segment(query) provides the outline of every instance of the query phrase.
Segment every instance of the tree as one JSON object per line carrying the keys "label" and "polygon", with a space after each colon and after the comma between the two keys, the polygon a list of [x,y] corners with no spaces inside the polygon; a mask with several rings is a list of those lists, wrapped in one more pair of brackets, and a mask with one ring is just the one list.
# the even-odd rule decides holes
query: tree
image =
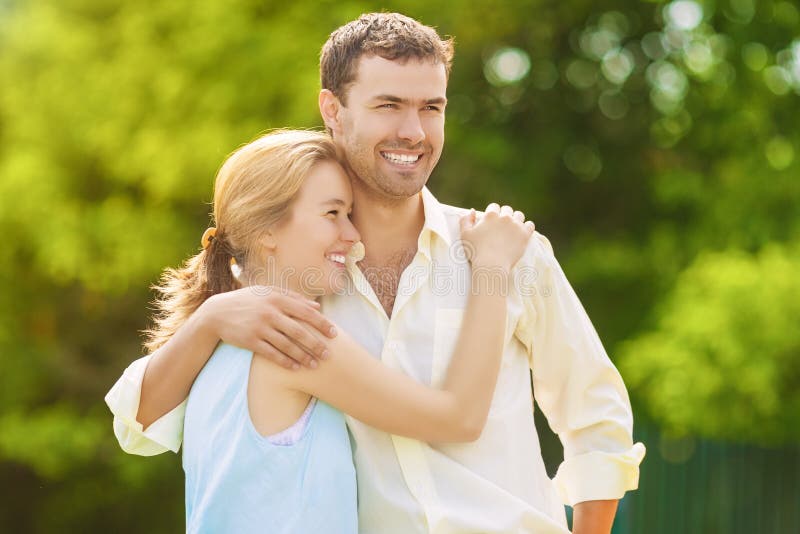
{"label": "tree", "polygon": [[[447,148],[430,184],[444,202],[479,207],[494,199],[525,210],[548,237],[614,357],[616,345],[634,398],[671,429],[775,443],[797,440],[797,435],[774,430],[793,421],[797,339],[792,332],[791,273],[798,265],[800,190],[796,117],[800,84],[800,12],[795,3],[779,0],[725,2],[678,0],[671,3],[574,0],[558,3],[529,0],[501,2],[321,2],[233,1],[13,0],[0,8],[0,284],[0,475],[9,505],[0,512],[0,530],[176,530],[181,522],[180,472],[174,456],[147,461],[122,456],[114,442],[102,396],[128,362],[141,352],[138,331],[146,326],[147,289],[164,266],[174,265],[196,249],[207,222],[214,173],[226,154],[270,127],[317,127],[318,50],[332,29],[364,12],[379,9],[400,10],[456,37],[456,59],[449,86]],[[685,361],[688,376],[716,383],[683,398],[724,420],[739,402],[766,419],[764,432],[728,434],[704,420],[683,415],[669,403],[677,391],[654,386],[662,376],[676,383],[674,361]],[[736,293],[737,280],[757,280],[763,299]],[[747,308],[752,326],[740,325],[727,307]],[[149,524],[130,503],[165,513]],[[744,379],[731,380],[737,359],[745,353]],[[709,343],[696,345],[706,333],[724,341],[723,350]],[[680,325],[680,315],[691,312],[700,326]],[[772,397],[759,398],[752,388],[770,385]],[[748,419],[740,416],[735,428],[747,428]],[[750,355],[759,342],[769,347]]]}
{"label": "tree", "polygon": [[701,254],[692,265],[681,274],[666,300],[660,306],[656,328],[624,343],[619,366],[632,389],[653,415],[670,433],[703,435],[735,441],[747,441],[770,446],[800,443],[800,331],[796,326],[800,321],[800,279],[797,275],[800,256],[798,248],[772,245],[755,254],[732,251]]}

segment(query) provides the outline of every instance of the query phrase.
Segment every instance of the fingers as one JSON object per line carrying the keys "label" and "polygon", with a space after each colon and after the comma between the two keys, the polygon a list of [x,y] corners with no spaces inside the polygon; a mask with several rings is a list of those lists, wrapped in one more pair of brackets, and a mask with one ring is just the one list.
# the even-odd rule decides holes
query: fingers
{"label": "fingers", "polygon": [[301,367],[298,363],[283,354],[266,341],[260,341],[258,350],[254,352],[255,355],[267,358],[270,361],[280,366],[290,370],[297,370]]}
{"label": "fingers", "polygon": [[297,368],[301,365],[314,369],[320,360],[327,358],[329,354],[323,336],[335,337],[336,331],[335,326],[319,312],[319,304],[297,293],[287,290],[274,291],[278,288],[265,288],[269,299],[263,302],[267,307],[267,311],[262,317],[261,326],[258,330],[256,343],[264,343],[257,347],[259,352],[272,361],[287,368]]}
{"label": "fingers", "polygon": [[533,234],[535,230],[535,224],[531,221],[526,221],[524,224],[525,229],[530,233],[528,234]]}
{"label": "fingers", "polygon": [[286,296],[317,309],[321,308],[320,307],[320,303],[315,300],[309,298],[294,291],[287,289],[281,289],[282,293]]}
{"label": "fingers", "polygon": [[512,217],[516,221],[523,225],[525,218],[524,213],[518,210],[514,210],[511,206],[505,205],[501,206],[496,203],[492,203],[487,206],[485,213],[487,214],[493,213],[502,216]]}
{"label": "fingers", "polygon": [[460,229],[462,234],[474,226],[476,221],[476,213],[474,209],[471,209],[470,212],[462,216],[459,220]]}
{"label": "fingers", "polygon": [[322,360],[329,358],[329,351],[323,337],[313,328],[301,318],[296,319],[287,317],[276,328],[303,350],[308,353],[310,357]]}
{"label": "fingers", "polygon": [[[277,350],[297,363],[306,367],[313,368],[317,367],[317,362],[303,345],[301,345],[294,339],[283,331],[288,330],[297,335],[297,331],[283,324],[277,328],[273,328],[267,331],[264,335],[265,339]],[[288,322],[292,319],[286,319]]]}
{"label": "fingers", "polygon": [[323,335],[332,338],[336,337],[336,328],[334,324],[318,311],[317,307],[312,307],[304,306],[302,302],[292,302],[290,301],[286,303],[286,311],[289,315],[306,323],[318,331]]}
{"label": "fingers", "polygon": [[330,355],[325,340],[327,339],[317,332],[317,330],[301,319],[287,316],[280,319],[276,322],[276,329],[283,333],[287,338],[301,349],[308,353],[310,357],[318,359],[325,359]]}
{"label": "fingers", "polygon": [[[498,217],[509,217],[516,223],[518,231],[521,226],[529,237],[534,233],[536,228],[534,222],[525,220],[525,215],[522,211],[514,210],[511,206],[505,205],[501,206],[497,203],[490,203],[486,208],[483,219],[489,221],[494,220]],[[462,220],[462,231],[464,230],[463,219]]]}

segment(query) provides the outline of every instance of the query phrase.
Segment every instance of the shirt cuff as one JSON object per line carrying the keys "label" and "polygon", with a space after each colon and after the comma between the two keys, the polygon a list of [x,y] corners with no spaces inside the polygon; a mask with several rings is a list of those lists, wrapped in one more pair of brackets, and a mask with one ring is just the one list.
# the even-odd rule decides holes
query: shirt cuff
{"label": "shirt cuff", "polygon": [[569,506],[585,501],[619,499],[628,491],[638,488],[639,472],[639,465],[645,455],[645,446],[641,443],[636,443],[628,451],[621,453],[613,453],[594,451],[568,458],[561,464],[553,481],[562,501]]}
{"label": "shirt cuff", "polygon": [[143,377],[151,356],[146,356],[133,362],[109,391],[104,399],[114,416],[113,429],[122,450],[128,453],[144,456],[158,455],[169,450],[178,453],[182,440],[183,421],[186,405],[186,400],[154,422],[145,431],[136,418],[139,407]]}

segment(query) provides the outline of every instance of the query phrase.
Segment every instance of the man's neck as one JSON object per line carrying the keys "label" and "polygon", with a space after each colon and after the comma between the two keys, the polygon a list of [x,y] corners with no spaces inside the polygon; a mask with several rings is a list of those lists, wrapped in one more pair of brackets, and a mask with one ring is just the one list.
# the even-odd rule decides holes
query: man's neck
{"label": "man's neck", "polygon": [[402,252],[406,252],[411,248],[416,249],[416,243],[425,221],[424,209],[421,193],[406,199],[386,201],[372,197],[354,187],[353,223],[359,231],[366,250],[366,259],[371,263],[380,263]]}

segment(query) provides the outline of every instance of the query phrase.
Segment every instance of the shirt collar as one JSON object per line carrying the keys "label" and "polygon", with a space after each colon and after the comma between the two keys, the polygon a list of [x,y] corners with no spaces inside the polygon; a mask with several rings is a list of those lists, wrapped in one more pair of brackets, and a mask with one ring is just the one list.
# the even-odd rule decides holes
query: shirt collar
{"label": "shirt collar", "polygon": [[[450,247],[452,239],[450,231],[441,205],[427,187],[423,187],[421,194],[423,202],[425,221],[418,240],[418,248],[429,258],[431,257],[430,252],[430,234],[436,234]],[[354,263],[362,260],[365,255],[365,248],[362,242],[355,243],[348,253],[347,257],[348,263]]]}
{"label": "shirt collar", "polygon": [[429,237],[432,232],[437,235],[445,242],[447,246],[451,246],[452,238],[445,216],[442,206],[439,202],[428,189],[426,186],[421,192],[425,218],[425,222],[420,237],[420,245],[423,245],[422,241],[425,236],[429,248]]}

